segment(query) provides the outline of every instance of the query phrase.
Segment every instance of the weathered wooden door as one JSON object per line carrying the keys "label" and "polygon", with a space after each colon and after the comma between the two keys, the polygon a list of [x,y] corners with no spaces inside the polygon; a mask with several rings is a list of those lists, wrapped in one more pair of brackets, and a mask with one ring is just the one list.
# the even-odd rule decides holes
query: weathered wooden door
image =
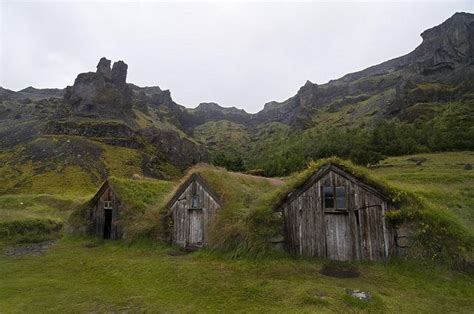
{"label": "weathered wooden door", "polygon": [[360,245],[361,247],[362,259],[367,260],[384,260],[386,256],[386,252],[384,234],[384,224],[381,206],[369,206],[371,207],[362,208],[358,211],[359,215],[359,232],[361,241]]}
{"label": "weathered wooden door", "polygon": [[202,210],[200,209],[191,209],[193,210],[189,210],[189,218],[188,239],[187,244],[191,246],[202,246],[203,238],[203,223]]}
{"label": "weathered wooden door", "polygon": [[349,217],[347,213],[327,213],[326,211],[325,216],[326,244],[326,257],[332,260],[345,261],[353,259],[353,241],[350,230]]}

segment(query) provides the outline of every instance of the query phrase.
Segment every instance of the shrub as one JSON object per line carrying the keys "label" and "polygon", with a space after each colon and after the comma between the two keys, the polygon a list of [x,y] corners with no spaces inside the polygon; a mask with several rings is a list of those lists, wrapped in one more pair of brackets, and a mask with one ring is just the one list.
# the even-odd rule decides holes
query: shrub
{"label": "shrub", "polygon": [[57,237],[63,226],[62,222],[50,219],[28,219],[24,220],[16,220],[4,222],[0,222],[0,239],[13,240],[20,242],[36,242]]}

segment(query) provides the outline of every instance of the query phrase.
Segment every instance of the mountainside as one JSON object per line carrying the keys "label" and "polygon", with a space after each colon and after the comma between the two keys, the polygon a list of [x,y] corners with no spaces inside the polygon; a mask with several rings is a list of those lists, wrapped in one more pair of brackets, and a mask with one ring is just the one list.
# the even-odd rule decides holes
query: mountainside
{"label": "mountainside", "polygon": [[[447,21],[422,33],[423,42],[412,52],[406,55],[320,85],[308,82],[298,90],[296,95],[283,102],[270,102],[257,114],[237,119],[227,114],[225,119],[233,122],[231,130],[237,129],[244,134],[238,138],[249,137],[249,147],[244,147],[215,122],[202,125],[195,129],[195,136],[213,152],[227,152],[231,146],[235,152],[240,147],[243,158],[251,168],[263,168],[267,174],[277,175],[286,174],[299,168],[309,159],[324,157],[332,154],[341,155],[363,164],[376,162],[384,155],[393,155],[429,151],[474,149],[474,45],[474,14],[456,13]],[[399,141],[388,148],[380,142]],[[370,152],[370,156],[363,156],[357,148]],[[204,134],[214,134],[210,138]],[[221,146],[214,144],[223,142]]]}
{"label": "mountainside", "polygon": [[177,177],[183,169],[198,162],[207,160],[207,153],[204,147],[185,134],[180,121],[181,115],[175,112],[185,110],[172,101],[169,91],[163,91],[158,87],[140,87],[126,83],[127,65],[122,61],[115,62],[112,68],[110,59],[102,58],[98,63],[96,72],[83,73],[78,75],[73,85],[61,90],[28,88],[18,92],[0,89],[0,158],[3,162],[0,171],[7,184],[1,186],[0,192],[19,192],[33,190],[44,192],[55,187],[59,189],[65,184],[71,184],[79,180],[86,190],[88,186],[96,185],[107,176],[113,175],[129,177],[135,174],[161,178]]}
{"label": "mountainside", "polygon": [[52,173],[83,173],[91,183],[96,183],[108,175],[129,176],[135,173],[161,178],[175,176],[183,169],[200,161],[209,161],[237,170],[252,170],[270,175],[281,175],[302,168],[307,160],[333,155],[346,157],[363,164],[376,163],[382,156],[444,150],[474,149],[474,14],[456,13],[447,21],[422,33],[423,41],[412,53],[320,85],[307,81],[294,96],[281,103],[268,102],[260,112],[252,114],[236,108],[224,108],[214,103],[204,103],[193,109],[189,109],[174,102],[169,91],[155,87],[141,87],[126,82],[128,67],[123,61],[113,63],[105,58],[100,59],[95,72],[80,73],[73,84],[64,89],[36,89],[32,87],[16,92],[0,88],[0,157],[3,163],[1,174],[15,183],[6,187],[5,191],[22,190],[31,185],[33,176],[48,176]]}

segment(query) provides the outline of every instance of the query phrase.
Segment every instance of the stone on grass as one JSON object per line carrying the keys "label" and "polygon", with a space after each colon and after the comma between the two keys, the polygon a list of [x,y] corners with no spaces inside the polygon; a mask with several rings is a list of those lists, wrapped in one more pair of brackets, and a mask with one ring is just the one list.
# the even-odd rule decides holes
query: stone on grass
{"label": "stone on grass", "polygon": [[346,289],[346,293],[350,296],[360,300],[363,301],[369,301],[372,299],[372,295],[368,292],[357,290]]}

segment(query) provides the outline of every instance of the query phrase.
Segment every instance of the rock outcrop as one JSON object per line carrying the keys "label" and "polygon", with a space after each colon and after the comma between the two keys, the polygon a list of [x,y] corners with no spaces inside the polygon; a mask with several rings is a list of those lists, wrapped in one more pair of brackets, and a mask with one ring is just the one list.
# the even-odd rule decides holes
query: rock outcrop
{"label": "rock outcrop", "polygon": [[118,61],[113,64],[113,65],[111,73],[112,81],[115,85],[116,86],[122,89],[126,88],[126,79],[127,75],[128,65],[126,64],[122,61]]}
{"label": "rock outcrop", "polygon": [[111,64],[111,60],[109,60],[104,57],[102,57],[98,63],[96,73],[103,75],[105,78],[111,80],[112,78]]}
{"label": "rock outcrop", "polygon": [[[408,54],[368,68],[358,72],[348,74],[339,79],[320,85],[314,84],[309,81],[298,91],[296,95],[281,103],[273,102],[266,105],[264,109],[251,118],[254,123],[258,124],[274,121],[282,122],[297,128],[304,128],[306,121],[314,115],[314,111],[323,108],[338,110],[345,105],[358,103],[376,95],[386,93],[378,104],[380,114],[389,117],[402,113],[404,109],[420,102],[441,102],[456,99],[462,99],[474,89],[474,14],[466,13],[457,13],[441,24],[425,31],[421,34],[423,41],[415,50]],[[390,92],[395,89],[395,93]]]}
{"label": "rock outcrop", "polygon": [[97,72],[80,73],[76,79],[73,86],[67,86],[64,100],[71,105],[75,115],[91,117],[114,118],[126,116],[132,108],[131,103],[131,92],[126,83],[127,71],[128,66],[122,61],[115,62],[111,70],[110,66],[111,61],[105,58],[101,58],[97,66]]}

